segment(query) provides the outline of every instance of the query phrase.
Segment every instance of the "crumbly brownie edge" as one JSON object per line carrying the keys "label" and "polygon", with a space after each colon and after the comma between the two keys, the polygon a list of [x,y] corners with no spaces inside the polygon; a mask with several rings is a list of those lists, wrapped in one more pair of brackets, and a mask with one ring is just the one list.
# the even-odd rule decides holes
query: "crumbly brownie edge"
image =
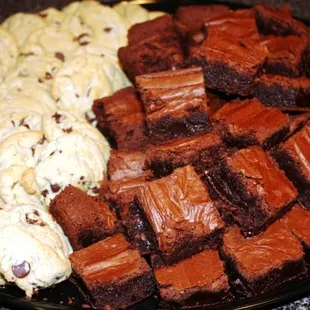
{"label": "crumbly brownie edge", "polygon": [[286,151],[279,149],[272,154],[278,164],[282,170],[284,170],[287,176],[297,188],[299,193],[298,198],[306,207],[310,208],[310,182],[304,177],[299,168],[293,157],[289,155]]}

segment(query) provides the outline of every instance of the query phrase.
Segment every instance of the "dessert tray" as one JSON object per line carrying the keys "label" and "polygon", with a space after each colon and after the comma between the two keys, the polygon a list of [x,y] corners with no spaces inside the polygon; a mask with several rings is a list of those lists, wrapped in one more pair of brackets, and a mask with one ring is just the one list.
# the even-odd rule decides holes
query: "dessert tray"
{"label": "dessert tray", "polygon": [[[301,297],[310,292],[310,64],[310,31],[307,24],[293,17],[289,7],[272,8],[262,5],[250,7],[213,1],[206,4],[193,1],[153,1],[139,5],[133,2],[101,4],[95,1],[67,2],[43,6],[28,2],[24,10],[33,14],[2,12],[0,32],[0,304],[16,309],[74,309],[91,308],[109,310],[126,309],[254,309],[274,306]],[[303,16],[301,11],[293,7],[292,13]]]}

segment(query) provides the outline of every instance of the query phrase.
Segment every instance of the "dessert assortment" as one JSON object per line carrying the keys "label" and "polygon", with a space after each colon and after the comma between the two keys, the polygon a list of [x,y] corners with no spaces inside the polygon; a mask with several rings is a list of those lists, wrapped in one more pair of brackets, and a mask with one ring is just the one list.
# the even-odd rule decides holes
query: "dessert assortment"
{"label": "dessert assortment", "polygon": [[0,27],[0,99],[0,220],[0,283],[6,285],[13,282],[30,296],[69,278],[85,297],[89,305],[98,309],[124,309],[154,294],[159,294],[161,306],[166,309],[182,309],[206,307],[267,293],[290,281],[308,277],[310,240],[309,221],[310,144],[309,129],[310,122],[309,33],[307,26],[292,17],[288,8],[274,9],[261,5],[248,9],[232,10],[224,5],[196,5],[179,7],[173,15],[147,11],[134,4],[123,2],[112,8],[92,1],[71,3],[61,11],[50,8],[35,15],[19,13],[8,18]]}

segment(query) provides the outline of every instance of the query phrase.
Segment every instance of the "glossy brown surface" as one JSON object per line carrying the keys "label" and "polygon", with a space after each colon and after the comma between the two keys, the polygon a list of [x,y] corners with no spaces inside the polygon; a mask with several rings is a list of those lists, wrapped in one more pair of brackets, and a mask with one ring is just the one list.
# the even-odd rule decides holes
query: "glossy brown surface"
{"label": "glossy brown surface", "polygon": [[[236,153],[230,158],[227,159],[227,163],[234,172],[240,174],[243,178],[247,185],[247,187],[253,194],[261,197],[262,198],[260,206],[267,214],[272,215],[278,212],[282,208],[287,205],[295,199],[297,195],[297,191],[291,182],[288,180],[283,171],[281,171],[266,153],[259,147],[254,147],[256,146],[241,150]],[[277,183],[277,187],[273,185]]]}
{"label": "glossy brown surface", "polygon": [[283,225],[277,221],[269,227],[265,232],[259,235],[246,239],[243,237],[238,228],[231,228],[228,232],[224,234],[224,243],[223,250],[225,254],[233,259],[237,267],[238,271],[244,278],[254,280],[264,276],[274,269],[281,269],[284,264],[288,262],[303,260],[304,253],[301,245],[294,235]]}
{"label": "glossy brown surface", "polygon": [[250,99],[252,100],[239,101],[239,100],[231,102],[225,105],[213,115],[213,119],[219,122],[227,131],[230,134],[234,137],[239,136],[252,136],[257,140],[260,145],[263,145],[265,141],[278,131],[289,127],[289,117],[278,110],[273,108],[267,108],[260,103],[258,99]]}
{"label": "glossy brown surface", "polygon": [[184,239],[193,240],[205,236],[222,228],[224,225],[215,206],[203,184],[194,170],[190,165],[185,167],[175,170],[173,174],[165,178],[150,182],[141,188],[138,199],[155,234],[158,242],[160,251],[169,253],[174,251],[177,244]]}

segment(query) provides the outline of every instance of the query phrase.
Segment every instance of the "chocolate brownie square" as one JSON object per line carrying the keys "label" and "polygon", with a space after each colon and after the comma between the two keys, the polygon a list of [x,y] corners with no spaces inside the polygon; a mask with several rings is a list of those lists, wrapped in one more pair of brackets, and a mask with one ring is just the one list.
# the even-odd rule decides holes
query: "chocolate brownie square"
{"label": "chocolate brownie square", "polygon": [[296,35],[302,36],[306,35],[307,31],[305,25],[300,22],[292,17],[288,6],[286,6],[281,9],[277,9],[262,5],[258,5],[254,8],[255,12],[255,15],[258,29],[261,34],[266,35],[272,34],[277,36],[281,36]]}
{"label": "chocolate brownie square", "polygon": [[264,105],[269,106],[278,107],[284,110],[291,110],[295,111],[304,110],[310,110],[310,79],[304,77],[300,77],[294,78],[277,75],[266,74],[266,75],[261,76],[256,87],[255,86],[254,94]]}
{"label": "chocolate brownie square", "polygon": [[204,251],[180,262],[172,266],[162,268],[155,270],[155,275],[161,298],[171,307],[175,305],[175,308],[200,307],[229,301],[231,298],[229,291],[229,287],[228,278],[224,271],[224,266],[216,250],[204,250]]}
{"label": "chocolate brownie square", "polygon": [[274,157],[280,166],[285,172],[288,177],[294,184],[298,190],[299,193],[298,198],[305,206],[310,207],[310,171],[309,167],[310,157],[310,123],[308,122],[301,130],[291,137],[277,149],[274,153]]}
{"label": "chocolate brownie square", "polygon": [[285,213],[297,196],[297,191],[293,185],[260,146],[253,146],[246,149],[240,150],[224,160],[216,167],[206,172],[206,176],[207,180],[220,197],[227,203],[227,213],[231,214],[241,228],[242,232],[246,235],[258,234],[280,216]]}
{"label": "chocolate brownie square", "polygon": [[175,22],[180,29],[185,33],[190,44],[198,44],[202,42],[205,36],[204,25],[204,21],[207,19],[213,18],[230,12],[229,6],[224,5],[190,5],[186,6],[180,6],[177,10],[175,14]]}
{"label": "chocolate brownie square", "polygon": [[138,76],[136,79],[137,86],[140,92],[146,113],[147,125],[149,130],[150,140],[151,144],[159,144],[181,137],[185,137],[207,132],[210,130],[207,101],[203,74],[201,68],[190,68],[186,69],[168,71]]}
{"label": "chocolate brownie square", "polygon": [[207,87],[230,94],[244,96],[251,94],[255,79],[259,76],[267,54],[266,48],[259,45],[250,38],[239,38],[225,34],[218,36],[209,36],[193,54],[188,61],[189,64],[202,67],[204,72],[205,80]]}
{"label": "chocolate brownie square", "polygon": [[65,234],[69,239],[74,250],[78,250],[88,246],[106,237],[115,233],[119,230],[119,225],[116,216],[105,203],[96,201],[94,198],[89,196],[81,190],[73,186],[69,185],[59,194],[52,200],[49,210],[63,229]]}
{"label": "chocolate brownie square", "polygon": [[305,39],[298,36],[294,36],[290,36],[280,37],[271,36],[265,37],[261,40],[260,44],[265,46],[268,50],[268,54],[266,62],[264,68],[267,73],[283,75],[292,77],[296,77],[301,76],[304,72],[304,61],[305,63],[308,47],[308,43]]}
{"label": "chocolate brownie square", "polygon": [[144,169],[146,156],[145,152],[133,151],[112,150],[111,152],[110,159],[108,165],[108,177],[112,182],[123,181],[130,179],[138,178],[143,177],[148,177],[150,173]]}
{"label": "chocolate brownie square", "polygon": [[279,143],[289,132],[290,125],[289,120],[289,116],[274,108],[268,108],[263,105],[256,99],[251,99],[242,101],[236,100],[226,104],[220,110],[214,114],[212,118],[215,125],[225,141],[230,145],[241,148],[253,145],[258,145],[264,148],[269,148]]}
{"label": "chocolate brownie square", "polygon": [[79,277],[87,291],[90,295],[93,303],[99,309],[109,309],[114,310],[126,308],[144,299],[152,294],[155,288],[153,274],[151,269],[143,258],[141,258],[138,251],[131,249],[129,244],[123,235],[118,234],[108,238],[70,255],[70,260],[76,276]]}
{"label": "chocolate brownie square", "polygon": [[289,230],[296,236],[303,245],[307,256],[307,261],[310,262],[310,231],[309,227],[310,223],[310,211],[304,208],[301,205],[297,204],[281,219],[282,224],[286,224],[286,225]]}
{"label": "chocolate brownie square", "polygon": [[111,96],[96,100],[95,101],[93,107],[93,111],[96,117],[97,123],[97,127],[109,140],[113,147],[120,149],[133,149],[139,150],[145,148],[147,141],[147,134],[144,109],[142,104],[138,97],[136,90],[132,87],[128,87],[118,91]]}
{"label": "chocolate brownie square", "polygon": [[222,252],[224,257],[228,262],[227,266],[231,276],[231,283],[240,294],[248,297],[264,293],[272,290],[282,284],[293,279],[299,278],[307,273],[304,261],[304,253],[301,245],[295,236],[283,225],[278,221],[269,227],[266,231],[259,235],[247,239],[242,236],[239,229],[235,227],[230,229],[224,234]]}
{"label": "chocolate brownie square", "polygon": [[144,213],[149,223],[156,238],[159,256],[158,263],[160,260],[165,264],[172,264],[188,257],[194,254],[207,246],[211,248],[216,248],[219,244],[221,235],[224,225],[214,203],[209,196],[208,192],[191,165],[176,170],[168,177],[146,183],[141,189],[136,197],[135,202]]}
{"label": "chocolate brownie square", "polygon": [[158,178],[166,176],[173,172],[174,169],[191,164],[199,174],[215,165],[227,155],[224,144],[222,142],[220,136],[212,132],[207,134],[191,137],[181,138],[159,146],[150,146],[146,152],[146,160],[145,164],[147,168],[151,170],[154,176]]}
{"label": "chocolate brownie square", "polygon": [[210,18],[206,20],[204,25],[207,33],[207,37],[209,38],[213,36],[215,39],[219,36],[223,35],[227,36],[227,33],[236,38],[250,38],[255,41],[259,40],[260,36],[257,29],[254,15],[254,11],[251,9],[244,9],[228,12],[227,14],[216,17]]}

